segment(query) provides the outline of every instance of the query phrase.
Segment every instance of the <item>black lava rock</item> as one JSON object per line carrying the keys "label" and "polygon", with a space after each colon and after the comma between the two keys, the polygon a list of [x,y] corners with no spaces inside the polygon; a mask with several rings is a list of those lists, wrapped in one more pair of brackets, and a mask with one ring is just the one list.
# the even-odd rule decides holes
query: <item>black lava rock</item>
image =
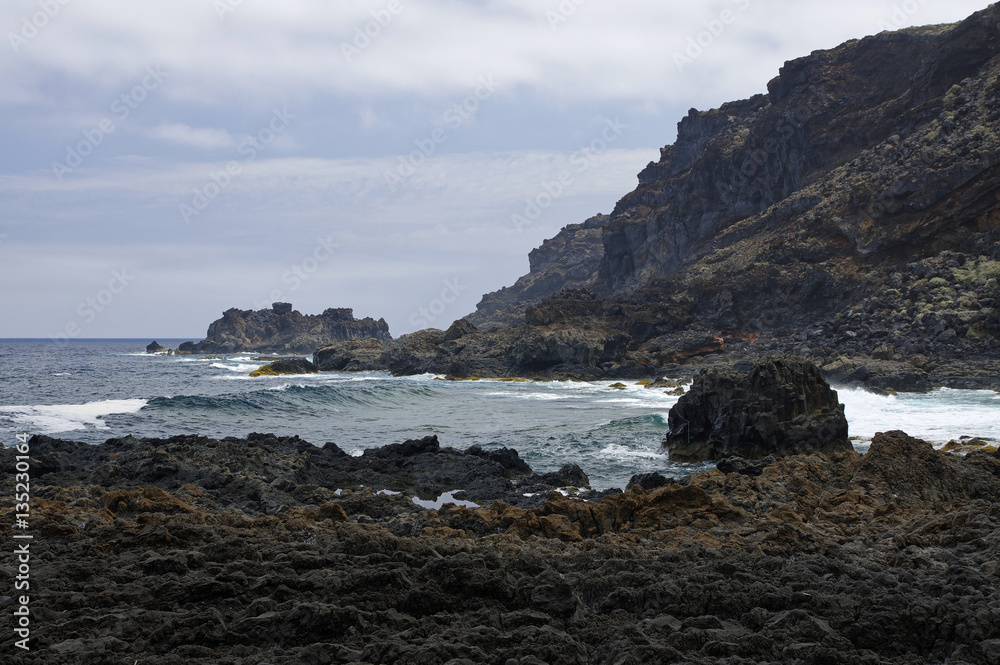
{"label": "black lava rock", "polygon": [[801,358],[784,356],[766,358],[753,364],[747,373],[731,370],[709,369],[697,374],[689,391],[671,408],[668,420],[669,430],[663,445],[674,461],[699,461],[738,456],[750,459],[817,452],[832,452],[852,449],[848,436],[848,426],[842,405],[817,366]]}

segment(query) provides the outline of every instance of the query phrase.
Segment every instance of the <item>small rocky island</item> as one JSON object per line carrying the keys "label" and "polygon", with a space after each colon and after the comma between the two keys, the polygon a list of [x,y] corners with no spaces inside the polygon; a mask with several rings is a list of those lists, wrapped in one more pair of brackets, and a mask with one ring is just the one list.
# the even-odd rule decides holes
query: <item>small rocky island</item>
{"label": "small rocky island", "polygon": [[[199,342],[185,342],[176,350],[181,353],[233,353],[244,352],[310,354],[317,348],[327,344],[355,339],[368,339],[387,340],[392,339],[385,319],[374,320],[370,317],[355,319],[351,308],[330,308],[318,315],[303,315],[289,303],[275,302],[271,309],[254,311],[232,308],[224,312],[222,317],[210,324],[206,338]],[[159,350],[150,345],[147,352],[155,352]]]}

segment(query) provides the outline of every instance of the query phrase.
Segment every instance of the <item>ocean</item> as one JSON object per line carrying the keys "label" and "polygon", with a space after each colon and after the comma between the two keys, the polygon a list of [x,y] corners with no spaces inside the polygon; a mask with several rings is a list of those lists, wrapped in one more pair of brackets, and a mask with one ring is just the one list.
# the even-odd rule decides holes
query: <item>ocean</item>
{"label": "ocean", "polygon": [[[616,381],[560,382],[443,381],[432,375],[393,377],[385,372],[346,373],[250,378],[249,373],[267,361],[260,354],[234,354],[216,358],[150,355],[143,352],[149,340],[0,340],[0,441],[11,446],[17,433],[42,434],[91,443],[122,436],[163,437],[180,434],[243,437],[252,432],[268,432],[283,436],[297,435],[318,446],[331,441],[354,455],[365,449],[436,433],[443,447],[513,448],[538,472],[551,471],[571,462],[581,465],[595,489],[625,486],[632,475],[653,470],[673,478],[714,467],[709,464],[677,464],[658,452],[670,409],[678,398],[624,379],[625,390],[609,387]],[[865,452],[875,432],[899,429],[940,446],[964,435],[1000,440],[1000,394],[989,391],[939,389],[927,394],[876,395],[856,388],[839,387],[838,394],[845,408],[856,449]],[[174,347],[183,340],[159,340],[165,346]]]}

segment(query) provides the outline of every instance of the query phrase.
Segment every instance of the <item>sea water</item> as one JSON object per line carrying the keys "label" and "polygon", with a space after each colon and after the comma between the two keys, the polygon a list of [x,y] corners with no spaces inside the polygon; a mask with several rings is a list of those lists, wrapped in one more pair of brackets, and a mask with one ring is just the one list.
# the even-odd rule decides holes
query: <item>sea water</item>
{"label": "sea water", "polygon": [[[443,381],[433,375],[393,377],[386,372],[342,373],[250,378],[249,373],[268,361],[268,356],[243,353],[217,357],[149,355],[143,352],[148,340],[77,340],[59,343],[46,340],[0,340],[0,441],[11,446],[15,433],[44,434],[93,443],[120,436],[165,437],[180,434],[197,434],[218,438],[266,431],[282,436],[296,435],[319,446],[332,441],[351,454],[359,454],[365,449],[436,433],[443,447],[513,448],[539,473],[576,462],[588,475],[594,488],[623,487],[634,473],[656,471],[675,478],[713,466],[672,463],[658,450],[667,429],[667,416],[677,397],[624,380],[625,390],[611,387],[617,381],[561,382]],[[1000,439],[1000,396],[992,391],[941,390],[887,397],[852,388],[839,388],[856,448],[864,452],[876,432],[899,429],[939,446],[962,435]],[[164,345],[173,346],[183,340],[160,340]]]}

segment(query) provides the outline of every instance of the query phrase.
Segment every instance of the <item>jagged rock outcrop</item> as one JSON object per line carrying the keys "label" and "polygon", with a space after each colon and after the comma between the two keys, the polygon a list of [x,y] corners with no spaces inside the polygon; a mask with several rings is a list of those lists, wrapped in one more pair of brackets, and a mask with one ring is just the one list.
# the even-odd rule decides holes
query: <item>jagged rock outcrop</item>
{"label": "jagged rock outcrop", "polygon": [[545,371],[557,366],[592,368],[597,366],[603,361],[614,359],[616,350],[627,344],[627,339],[608,335],[605,331],[554,325],[556,326],[528,326],[514,342],[508,351],[511,367],[523,372],[538,372]]}
{"label": "jagged rock outcrop", "polygon": [[517,327],[477,328],[465,319],[458,320],[446,331],[427,329],[405,335],[381,345],[370,342],[339,343],[318,349],[314,355],[315,362],[323,370],[387,369],[397,375],[436,373],[454,377],[561,376],[588,377],[639,375],[644,373],[628,355],[630,317],[619,306],[612,312],[605,311],[606,303],[595,300],[591,293],[581,290],[565,290],[529,308],[526,314],[527,323]]}
{"label": "jagged rock outcrop", "polygon": [[794,357],[775,357],[757,362],[746,371],[711,369],[695,375],[692,386],[670,410],[664,448],[675,461],[720,460],[734,455],[749,459],[821,452],[849,451],[848,425],[842,406],[817,366]]}
{"label": "jagged rock outcrop", "polygon": [[224,312],[223,317],[210,324],[206,339],[198,343],[186,342],[178,350],[185,353],[232,353],[248,351],[278,353],[311,353],[319,347],[327,344],[354,339],[390,340],[391,335],[384,319],[375,320],[371,318],[355,319],[351,308],[329,308],[319,315],[303,315],[286,303],[274,303],[272,309],[253,311],[233,308]]}
{"label": "jagged rock outcrop", "polygon": [[146,353],[154,354],[157,353],[165,352],[166,348],[161,345],[155,340],[146,346]]}
{"label": "jagged rock outcrop", "polygon": [[485,295],[477,306],[477,311],[466,318],[478,326],[487,325],[518,325],[525,308],[549,296],[566,289],[588,289],[596,284],[603,254],[602,230],[611,218],[606,215],[598,214],[582,223],[567,225],[554,237],[545,241],[529,253],[529,273],[518,279],[514,285]]}
{"label": "jagged rock outcrop", "polygon": [[879,501],[892,502],[908,507],[929,508],[951,501],[972,501],[978,499],[989,499],[1000,495],[1000,461],[994,453],[977,452],[965,459],[935,450],[928,442],[913,438],[900,430],[876,434],[869,450],[859,465],[851,485]]}
{"label": "jagged rock outcrop", "polygon": [[445,341],[450,341],[459,339],[467,335],[477,332],[477,327],[467,319],[463,318],[455,321],[452,324],[445,332],[443,339]]}

